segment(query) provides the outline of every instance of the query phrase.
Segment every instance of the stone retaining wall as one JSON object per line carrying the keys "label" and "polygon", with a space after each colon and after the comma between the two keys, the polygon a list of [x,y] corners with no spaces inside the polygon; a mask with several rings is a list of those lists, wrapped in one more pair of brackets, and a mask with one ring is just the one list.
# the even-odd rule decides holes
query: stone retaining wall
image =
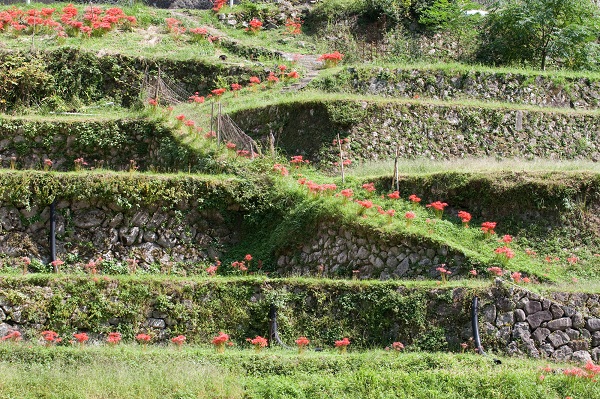
{"label": "stone retaining wall", "polygon": [[[490,291],[482,307],[480,327],[484,342],[493,347],[504,348],[509,355],[525,354],[536,358],[545,357],[561,361],[565,360],[582,361],[593,360],[600,361],[600,319],[597,314],[588,314],[589,308],[581,299],[587,298],[596,312],[600,296],[596,294],[582,294],[554,292],[544,296],[513,286],[506,287],[500,284],[498,288]],[[563,301],[555,301],[556,297]]]}
{"label": "stone retaining wall", "polygon": [[547,107],[587,109],[596,109],[600,103],[600,80],[593,80],[587,77],[567,77],[552,75],[538,75],[521,73],[473,70],[469,71],[388,68],[350,67],[334,76],[325,78],[312,84],[333,91],[341,91],[382,96],[415,98],[424,97],[445,100],[473,99],[486,101],[490,100]]}
{"label": "stone retaining wall", "polygon": [[376,231],[362,230],[355,226],[351,228],[334,224],[322,224],[313,238],[299,248],[290,248],[279,255],[277,261],[278,272],[285,275],[303,275],[320,274],[333,277],[337,276],[350,277],[355,272],[362,279],[418,278],[436,278],[440,276],[436,268],[443,264],[452,268],[454,274],[467,274],[469,265],[464,255],[456,253],[441,245],[436,245],[432,242],[420,242],[415,239],[394,237],[388,239],[378,236]]}
{"label": "stone retaining wall", "polygon": [[[58,201],[56,209],[57,256],[65,261],[67,256],[84,263],[99,256],[120,261],[132,258],[139,260],[142,269],[156,263],[165,264],[169,262],[195,262],[211,260],[222,255],[221,248],[238,240],[237,232],[224,219],[223,215],[217,210],[200,210],[196,204],[182,204],[174,209],[165,209],[157,205],[137,206],[127,209],[116,204],[97,201]],[[44,263],[49,262],[49,207],[32,206],[29,210],[25,207],[3,206],[0,210],[0,252],[9,257],[29,256],[39,259]]]}

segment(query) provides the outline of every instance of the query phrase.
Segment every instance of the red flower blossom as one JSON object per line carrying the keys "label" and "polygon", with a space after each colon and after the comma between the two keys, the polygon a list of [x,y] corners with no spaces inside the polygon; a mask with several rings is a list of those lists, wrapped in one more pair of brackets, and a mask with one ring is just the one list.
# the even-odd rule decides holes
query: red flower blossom
{"label": "red flower blossom", "polygon": [[344,347],[344,348],[347,347],[350,343],[350,342],[348,338],[345,337],[341,340],[339,340],[335,341],[335,347],[339,347],[337,348]]}
{"label": "red flower blossom", "polygon": [[146,344],[150,341],[151,341],[152,337],[150,335],[142,333],[138,334],[135,337],[136,340],[141,343]]}
{"label": "red flower blossom", "polygon": [[421,198],[418,197],[414,194],[413,194],[409,196],[409,200],[414,203],[417,204],[421,202]]}
{"label": "red flower blossom", "polygon": [[411,220],[415,218],[416,216],[416,214],[415,213],[411,211],[407,211],[405,214],[405,218]]}
{"label": "red flower blossom", "polygon": [[248,338],[245,340],[255,346],[255,348],[259,349],[267,346],[268,344],[268,340],[265,338],[260,336],[256,336],[254,339]]}
{"label": "red flower blossom", "polygon": [[219,88],[211,91],[212,94],[218,97],[225,93],[226,89],[224,88]]}
{"label": "red flower blossom", "polygon": [[400,342],[393,342],[392,347],[394,350],[399,352],[400,351],[404,349],[404,345]]}
{"label": "red flower blossom", "polygon": [[400,198],[399,191],[395,191],[392,193],[387,196],[391,199],[398,199]]}
{"label": "red flower blossom", "polygon": [[362,185],[362,188],[366,190],[366,191],[370,193],[374,191],[375,191],[374,183],[370,182],[371,183],[366,183]]}
{"label": "red flower blossom", "polygon": [[494,230],[497,224],[496,222],[483,222],[481,226],[481,230],[483,231],[485,236],[488,237],[496,233],[495,232]]}
{"label": "red flower blossom", "polygon": [[115,345],[116,345],[120,342],[122,338],[121,333],[117,332],[110,332],[107,338],[107,343],[114,346]]}
{"label": "red flower blossom", "polygon": [[506,244],[508,244],[512,242],[513,241],[513,237],[509,235],[504,235],[501,240],[503,242]]}
{"label": "red flower blossom", "polygon": [[239,84],[237,83],[232,83],[231,86],[232,91],[237,91],[241,89],[243,87]]}
{"label": "red flower blossom", "polygon": [[179,336],[172,338],[171,341],[172,342],[176,345],[180,347],[181,346],[182,346],[186,339],[187,338],[183,335],[179,335]]}
{"label": "red flower blossom", "polygon": [[179,116],[178,114],[175,118],[179,121],[183,121],[182,122],[186,119],[185,116],[186,115],[181,114]]}
{"label": "red flower blossom", "polygon": [[503,272],[503,270],[499,267],[491,267],[486,270],[492,274],[498,276],[502,276]]}
{"label": "red flower blossom", "polygon": [[231,150],[235,149],[236,148],[236,144],[235,144],[231,142],[227,142],[226,144],[226,148],[230,149]]}
{"label": "red flower blossom", "polygon": [[251,254],[247,254],[246,256],[245,254],[244,260],[248,262],[250,262],[253,258]]}
{"label": "red flower blossom", "polygon": [[261,81],[257,76],[253,76],[251,77],[250,77],[249,81],[251,85],[258,84],[262,83],[261,82]]}
{"label": "red flower blossom", "polygon": [[468,227],[468,224],[472,217],[471,214],[465,211],[459,211],[458,213],[458,217],[460,218],[462,222],[465,227]]}
{"label": "red flower blossom", "polygon": [[303,336],[302,336],[295,340],[295,342],[299,347],[303,347],[309,345],[310,341],[309,339]]}
{"label": "red flower blossom", "polygon": [[298,79],[300,77],[297,71],[294,70],[286,74],[286,77],[292,79]]}
{"label": "red flower blossom", "polygon": [[75,333],[77,334],[73,334],[73,336],[77,341],[78,343],[83,344],[87,341],[89,340],[89,336],[85,333]]}

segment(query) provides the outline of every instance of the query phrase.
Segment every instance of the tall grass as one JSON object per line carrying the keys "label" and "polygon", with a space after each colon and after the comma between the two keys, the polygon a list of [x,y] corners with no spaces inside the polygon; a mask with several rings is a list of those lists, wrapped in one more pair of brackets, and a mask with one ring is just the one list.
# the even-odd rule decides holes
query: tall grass
{"label": "tall grass", "polygon": [[[537,399],[600,398],[600,385],[589,379],[564,376],[560,370],[574,366],[565,364],[551,365],[553,372],[541,371],[548,362],[525,359],[501,358],[502,364],[497,365],[489,358],[471,354],[428,353],[417,352],[391,353],[381,350],[365,352],[351,352],[344,356],[331,352],[308,352],[300,356],[293,350],[267,349],[259,354],[246,350],[230,350],[219,356],[210,349],[189,347],[179,351],[168,348],[153,348],[146,351],[134,347],[81,349],[75,348],[9,348],[5,344],[0,350],[4,358],[0,363],[0,398],[150,398],[410,398]],[[54,359],[48,354],[52,351],[61,352]],[[542,381],[539,377],[542,373],[546,378]]]}
{"label": "tall grass", "polygon": [[[560,172],[578,172],[587,171],[600,173],[600,163],[587,160],[581,160],[517,159],[473,158],[465,158],[463,159],[443,160],[415,159],[400,159],[398,163],[399,173],[403,175],[426,174],[451,171],[462,172],[475,172],[522,171],[528,172],[537,171]],[[367,162],[354,165],[346,170],[347,176],[362,177],[392,176],[394,171],[394,160],[385,160],[381,161]]]}

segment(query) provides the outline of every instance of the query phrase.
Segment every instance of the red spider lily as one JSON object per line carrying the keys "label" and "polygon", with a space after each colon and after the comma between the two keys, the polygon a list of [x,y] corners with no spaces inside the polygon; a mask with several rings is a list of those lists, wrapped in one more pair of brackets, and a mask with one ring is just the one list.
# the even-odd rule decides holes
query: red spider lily
{"label": "red spider lily", "polygon": [[146,344],[151,341],[152,337],[150,335],[142,333],[135,335],[135,339],[139,342],[145,345]]}
{"label": "red spider lily", "polygon": [[512,278],[515,283],[518,283],[522,281],[522,274],[519,272],[513,272],[511,275],[511,280]]}
{"label": "red spider lily", "polygon": [[405,214],[405,218],[408,220],[411,220],[415,218],[416,216],[416,214],[415,213],[411,211],[407,211]]}
{"label": "red spider lily", "polygon": [[351,198],[353,195],[354,194],[352,189],[343,189],[345,190],[341,190],[340,194],[347,199]]}
{"label": "red spider lily", "polygon": [[227,142],[226,144],[226,148],[231,149],[229,150],[234,150],[236,148],[236,144],[231,142]]}
{"label": "red spider lily", "polygon": [[302,155],[295,155],[297,156],[292,156],[290,163],[295,165],[297,166],[310,163],[310,161],[306,160],[304,160]]}
{"label": "red spider lily", "polygon": [[245,254],[244,260],[248,262],[249,262],[254,258],[250,255],[252,254],[247,254],[246,256]]}
{"label": "red spider lily", "polygon": [[65,262],[59,259],[57,259],[53,261],[52,260],[51,264],[53,267],[55,273],[58,273],[60,270],[60,266],[64,264]]}
{"label": "red spider lily", "polygon": [[15,330],[0,339],[2,341],[8,341],[17,342],[21,340],[22,338],[22,336],[20,332]]}
{"label": "red spider lily", "polygon": [[225,332],[219,332],[219,335],[215,337],[211,341],[213,345],[215,345],[217,352],[221,352],[220,353],[224,352],[226,343],[230,345],[234,344],[229,341],[229,335],[224,333]]}
{"label": "red spider lily", "polygon": [[208,36],[208,31],[207,29],[202,27],[197,27],[199,28],[190,28],[188,32],[197,36],[204,37]]}
{"label": "red spider lily", "polygon": [[208,139],[215,138],[216,138],[216,132],[212,131],[208,132],[204,135],[204,138]]}
{"label": "red spider lily", "polygon": [[400,197],[399,191],[395,191],[389,194],[388,195],[389,198],[392,199],[399,199]]}
{"label": "red spider lily", "polygon": [[383,214],[382,215],[386,213],[384,209],[380,206],[377,206],[377,210],[379,214]]}
{"label": "red spider lily", "polygon": [[179,347],[181,347],[185,341],[186,339],[187,338],[183,335],[179,335],[179,336],[172,338],[171,341],[172,342]]}
{"label": "red spider lily", "polygon": [[491,267],[487,269],[492,275],[498,276],[502,276],[503,272],[503,270],[499,267]]}
{"label": "red spider lily", "polygon": [[500,257],[501,261],[505,262],[511,259],[515,256],[514,252],[509,248],[507,246],[503,246],[498,248],[494,250],[495,254]]}
{"label": "red spider lily", "polygon": [[196,93],[188,98],[189,102],[197,103],[200,104],[205,102],[205,97],[203,96],[199,96],[199,94],[197,91]]}
{"label": "red spider lily", "polygon": [[471,214],[465,211],[459,211],[458,213],[458,217],[460,218],[462,223],[465,228],[468,228],[468,224],[472,217]]}
{"label": "red spider lily", "polygon": [[176,116],[175,119],[177,119],[177,120],[182,122],[186,119],[185,116],[186,115],[180,114]]}
{"label": "red spider lily", "polygon": [[310,341],[309,339],[303,336],[299,337],[295,342],[298,346],[305,346],[309,345]]}
{"label": "red spider lily", "polygon": [[495,234],[495,231],[494,230],[497,224],[496,222],[483,222],[481,226],[481,230],[483,231],[485,237],[487,238]]}
{"label": "red spider lily", "polygon": [[501,240],[501,242],[505,242],[503,243],[508,244],[512,242],[513,241],[513,237],[509,235],[504,235]]}
{"label": "red spider lily", "polygon": [[109,332],[107,339],[107,343],[111,345],[112,346],[119,344],[122,338],[122,337],[121,333],[117,332],[111,332],[110,334]]}
{"label": "red spider lily", "polygon": [[286,74],[286,77],[290,79],[298,79],[300,76],[298,72],[294,70]]}
{"label": "red spider lily", "polygon": [[421,198],[417,197],[415,194],[411,194],[408,198],[409,198],[409,200],[415,204],[417,204],[421,202]]}
{"label": "red spider lily", "polygon": [[287,70],[287,66],[285,65],[279,65],[278,68],[282,73]]}
{"label": "red spider lily", "polygon": [[74,333],[73,336],[79,344],[83,344],[89,340],[89,336],[85,333]]}
{"label": "red spider lily", "polygon": [[226,88],[219,88],[211,91],[211,92],[213,95],[218,97],[222,95],[226,92]]}
{"label": "red spider lily", "polygon": [[44,166],[48,167],[52,167],[53,163],[53,161],[49,159],[44,159]]}
{"label": "red spider lily", "polygon": [[448,276],[451,274],[451,271],[450,271],[445,268],[445,264],[440,265],[442,266],[436,268],[437,271],[440,272],[441,277],[442,279],[442,283],[446,283],[447,281]]}
{"label": "red spider lily", "polygon": [[370,182],[371,183],[366,183],[362,185],[362,188],[366,190],[366,191],[370,193],[374,191],[375,191],[374,183]]}
{"label": "red spider lily", "polygon": [[344,55],[345,54],[342,54],[337,51],[334,51],[336,52],[322,54],[318,59],[318,61],[324,61],[326,67],[330,67],[337,66],[338,63],[343,59]]}
{"label": "red spider lily", "polygon": [[151,98],[149,99],[148,100],[148,104],[154,107],[156,107],[158,105],[158,101],[156,99],[152,98]]}
{"label": "red spider lily", "polygon": [[398,352],[404,349],[404,345],[400,342],[393,342],[392,346],[392,350],[393,349]]}
{"label": "red spider lily", "polygon": [[45,330],[47,331],[42,331],[41,334],[47,345],[59,343],[62,341],[62,337],[61,339],[56,332],[49,330]]}
{"label": "red spider lily", "polygon": [[448,204],[444,202],[439,201],[435,201],[425,206],[433,209],[435,214],[438,219],[441,219],[443,214],[444,209]]}
{"label": "red spider lily", "polygon": [[348,344],[349,346],[350,344],[350,340],[346,337],[345,337],[341,340],[339,340],[335,341],[335,346],[342,354],[346,352]]}
{"label": "red spider lily", "polygon": [[267,346],[268,344],[268,340],[265,338],[260,336],[256,336],[254,339],[248,338],[245,340],[255,346],[255,348],[260,349]]}
{"label": "red spider lily", "polygon": [[567,258],[567,262],[571,264],[575,264],[578,263],[579,259],[579,258],[575,256],[572,256]]}
{"label": "red spider lily", "polygon": [[263,25],[261,21],[255,18],[254,18],[247,24],[249,25],[247,29],[246,27],[246,31],[253,34],[257,33],[262,27],[262,25]]}
{"label": "red spider lily", "polygon": [[283,176],[288,176],[289,174],[289,172],[287,168],[281,164],[274,164],[273,169],[276,171],[281,172],[279,173]]}
{"label": "red spider lily", "polygon": [[260,84],[261,82],[261,81],[257,76],[254,76],[250,77],[249,81],[251,85]]}
{"label": "red spider lily", "polygon": [[206,271],[210,276],[214,276],[216,273],[218,269],[218,266],[212,265],[206,269]]}
{"label": "red spider lily", "polygon": [[301,32],[302,22],[299,18],[293,19],[292,18],[288,18],[285,23],[286,29],[286,33],[294,35],[300,34]]}
{"label": "red spider lily", "polygon": [[369,209],[373,207],[373,202],[368,200],[357,200],[359,201],[355,201],[364,208]]}
{"label": "red spider lily", "polygon": [[243,87],[239,84],[237,83],[232,83],[231,86],[232,91],[237,91],[241,89]]}
{"label": "red spider lily", "polygon": [[279,82],[279,78],[272,72],[271,71],[268,77],[267,76],[267,81],[272,84]]}
{"label": "red spider lily", "polygon": [[215,12],[219,12],[222,7],[226,4],[227,0],[213,0],[213,6],[212,10]]}

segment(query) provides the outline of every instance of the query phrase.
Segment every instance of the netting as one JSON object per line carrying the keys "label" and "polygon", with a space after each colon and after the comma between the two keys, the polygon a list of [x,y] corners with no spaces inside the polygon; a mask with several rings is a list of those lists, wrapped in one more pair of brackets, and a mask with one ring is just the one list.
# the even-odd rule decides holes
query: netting
{"label": "netting", "polygon": [[217,118],[217,134],[220,142],[230,142],[235,144],[237,149],[243,151],[247,151],[249,157],[254,158],[254,156],[262,154],[259,147],[258,147],[256,142],[249,136],[243,132],[241,128],[226,114],[218,113]]}
{"label": "netting", "polygon": [[143,89],[148,98],[156,98],[160,103],[177,104],[185,102],[189,99],[190,95],[183,86],[174,81],[167,76],[163,76],[159,74],[158,76],[154,77],[147,76],[144,82],[144,87]]}

